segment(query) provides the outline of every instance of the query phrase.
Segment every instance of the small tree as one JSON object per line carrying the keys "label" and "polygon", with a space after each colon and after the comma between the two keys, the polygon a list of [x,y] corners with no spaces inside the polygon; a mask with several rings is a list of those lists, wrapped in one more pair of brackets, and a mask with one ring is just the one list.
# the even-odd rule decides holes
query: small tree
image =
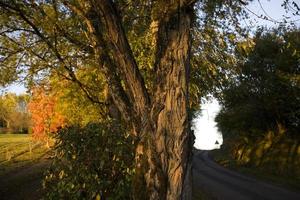
{"label": "small tree", "polygon": [[47,87],[41,86],[39,87],[35,87],[32,91],[32,96],[28,106],[29,111],[31,115],[32,123],[32,134],[33,138],[38,140],[45,141],[49,147],[49,139],[50,133],[56,132],[59,127],[63,126],[64,122],[63,116],[57,111],[55,107],[57,99],[51,92],[46,90]]}

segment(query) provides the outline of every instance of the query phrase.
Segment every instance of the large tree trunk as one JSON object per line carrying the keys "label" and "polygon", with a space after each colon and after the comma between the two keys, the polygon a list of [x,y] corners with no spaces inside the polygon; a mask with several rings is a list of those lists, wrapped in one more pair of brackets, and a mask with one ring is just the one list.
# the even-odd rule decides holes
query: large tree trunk
{"label": "large tree trunk", "polygon": [[[183,8],[171,14],[167,20],[157,21],[157,41],[160,47],[157,52],[157,84],[157,88],[153,100],[150,115],[146,115],[149,121],[143,124],[141,132],[142,139],[137,148],[136,173],[134,199],[169,200],[182,200],[191,199],[191,151],[193,142],[193,138],[189,128],[188,103],[188,88],[190,37],[191,9]],[[146,188],[143,188],[143,184],[146,184]]]}
{"label": "large tree trunk", "polygon": [[77,9],[76,5],[70,5],[66,3],[75,12],[82,16],[86,22],[96,57],[106,76],[112,98],[123,117],[133,129],[134,134],[138,139],[136,154],[136,166],[135,177],[133,181],[133,199],[138,200],[191,200],[191,161],[192,137],[189,128],[188,103],[188,88],[190,57],[190,37],[191,19],[193,12],[193,0],[161,1],[153,1],[152,21],[151,28],[153,32],[153,45],[156,50],[155,57],[155,67],[156,78],[154,91],[148,91],[146,87],[132,52],[122,25],[122,21],[112,0],[90,0],[93,6],[86,9]]}

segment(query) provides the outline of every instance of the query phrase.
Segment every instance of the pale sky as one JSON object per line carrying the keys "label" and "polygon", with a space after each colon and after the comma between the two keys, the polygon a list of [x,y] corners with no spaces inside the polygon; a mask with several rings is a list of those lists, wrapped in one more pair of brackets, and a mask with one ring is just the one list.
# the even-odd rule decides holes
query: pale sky
{"label": "pale sky", "polygon": [[15,93],[18,95],[26,93],[26,89],[23,84],[13,84],[8,87],[1,90],[3,91],[7,91]]}
{"label": "pale sky", "polygon": [[[253,25],[260,26],[266,26],[270,27],[279,25],[279,22],[283,22],[284,16],[286,17],[290,17],[290,19],[286,19],[287,22],[294,22],[297,27],[299,27],[300,25],[300,15],[296,16],[293,16],[291,10],[288,13],[281,5],[283,2],[283,0],[255,0],[247,6],[247,12],[248,12],[252,22],[254,22]],[[259,18],[260,15],[266,16],[268,18],[267,20]],[[292,0],[296,3],[300,6],[300,0]],[[246,23],[249,27],[252,27],[250,21],[249,23],[249,19]]]}
{"label": "pale sky", "polygon": [[[208,103],[203,104],[201,107],[202,112],[201,113],[197,118],[193,120],[192,125],[196,139],[195,140],[194,147],[198,149],[209,150],[217,148],[220,148],[220,146],[223,142],[222,134],[221,133],[217,131],[216,123],[214,120],[216,116],[220,109],[220,105],[218,104],[217,100],[213,99],[213,101]],[[218,141],[219,145],[215,145],[216,141]]]}

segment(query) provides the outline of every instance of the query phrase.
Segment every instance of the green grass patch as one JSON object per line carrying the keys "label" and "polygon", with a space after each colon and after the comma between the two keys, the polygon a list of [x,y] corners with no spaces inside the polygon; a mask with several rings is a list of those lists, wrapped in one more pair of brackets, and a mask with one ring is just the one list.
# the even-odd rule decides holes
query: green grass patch
{"label": "green grass patch", "polygon": [[0,175],[23,166],[37,162],[47,153],[49,149],[45,147],[45,145],[41,143],[32,140],[30,135],[26,134],[0,134]]}

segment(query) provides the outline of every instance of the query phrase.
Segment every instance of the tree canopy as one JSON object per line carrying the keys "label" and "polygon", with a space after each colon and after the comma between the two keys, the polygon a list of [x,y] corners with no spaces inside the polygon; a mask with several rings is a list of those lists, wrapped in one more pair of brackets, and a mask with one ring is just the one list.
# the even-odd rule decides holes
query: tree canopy
{"label": "tree canopy", "polygon": [[[89,24],[84,12],[88,12],[90,4],[79,1],[35,1],[31,2],[15,1],[1,1],[1,44],[1,84],[5,85],[19,78],[25,79],[29,86],[46,76],[58,76],[63,79],[75,82],[93,102],[103,103],[103,99],[99,98],[99,89],[93,90],[104,83],[109,84],[106,80],[98,77],[114,71],[121,81],[120,72],[110,66],[106,73],[95,61],[95,53],[93,49],[92,33],[88,30]],[[233,2],[229,1],[199,1],[196,6],[197,10],[193,17],[192,38],[192,59],[190,95],[191,103],[195,108],[199,106],[199,98],[210,92],[221,87],[226,81],[226,74],[234,62],[231,52],[231,44],[238,40],[237,34],[245,33],[239,26],[239,15],[245,15],[240,7],[245,5],[242,1]],[[118,13],[137,66],[145,83],[148,93],[153,94],[155,83],[155,44],[156,36],[155,18],[160,12],[159,5],[151,1],[140,0],[138,1],[117,1],[114,5]],[[103,37],[101,46],[103,56],[110,53],[112,47],[104,44],[109,34],[100,23],[99,28]],[[82,77],[77,71],[90,71]],[[91,18],[96,17],[96,13],[90,12]],[[126,91],[129,86],[122,85]]]}

